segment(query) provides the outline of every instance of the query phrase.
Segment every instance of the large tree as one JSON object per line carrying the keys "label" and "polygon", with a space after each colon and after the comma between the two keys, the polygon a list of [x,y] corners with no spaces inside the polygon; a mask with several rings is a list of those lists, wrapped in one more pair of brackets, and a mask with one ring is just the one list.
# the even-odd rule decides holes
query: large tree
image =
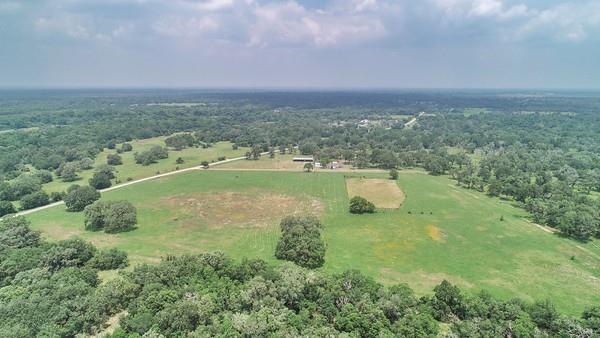
{"label": "large tree", "polygon": [[68,192],[64,199],[64,202],[66,206],[68,211],[82,211],[88,205],[92,204],[100,198],[100,193],[95,188],[88,186],[80,186],[82,187],[77,187]]}
{"label": "large tree", "polygon": [[360,196],[354,196],[350,201],[349,209],[350,213],[356,214],[373,213],[374,213],[376,209],[374,204],[366,199]]}
{"label": "large tree", "polygon": [[289,216],[283,219],[280,224],[282,235],[277,245],[275,254],[277,258],[291,261],[303,267],[314,268],[323,266],[326,247],[324,242],[321,238],[320,231],[323,227],[319,219],[311,215],[306,216]]}

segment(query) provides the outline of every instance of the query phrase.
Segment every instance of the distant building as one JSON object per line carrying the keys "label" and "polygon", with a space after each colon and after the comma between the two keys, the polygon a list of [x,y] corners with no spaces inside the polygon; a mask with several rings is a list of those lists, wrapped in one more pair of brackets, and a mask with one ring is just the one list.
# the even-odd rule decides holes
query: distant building
{"label": "distant building", "polygon": [[359,121],[358,125],[357,123],[358,128],[368,128],[370,123],[371,122],[367,119],[362,119],[364,120]]}
{"label": "distant building", "polygon": [[322,168],[322,166],[320,162],[315,162],[314,167],[317,168]]}
{"label": "distant building", "polygon": [[314,157],[312,156],[298,156],[293,158],[293,162],[314,162]]}

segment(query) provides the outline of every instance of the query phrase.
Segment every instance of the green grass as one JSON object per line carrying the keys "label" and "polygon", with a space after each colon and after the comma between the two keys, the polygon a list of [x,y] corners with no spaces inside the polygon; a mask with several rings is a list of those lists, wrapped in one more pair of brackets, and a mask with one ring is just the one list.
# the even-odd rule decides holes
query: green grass
{"label": "green grass", "polygon": [[[123,160],[123,164],[115,166],[116,172],[116,180],[122,182],[126,182],[129,177],[133,180],[151,176],[157,173],[163,173],[175,170],[177,166],[181,169],[200,165],[202,161],[216,161],[221,155],[230,158],[243,156],[248,149],[241,147],[233,151],[231,142],[219,142],[214,144],[209,148],[188,148],[178,151],[169,149],[169,158],[160,160],[156,163],[146,166],[135,163],[134,152],[142,152],[156,145],[165,146],[164,139],[169,136],[162,136],[153,138],[132,141],[133,151],[120,154]],[[87,185],[94,172],[94,169],[89,169],[78,173],[79,179],[73,182],[63,182],[59,177],[55,177],[54,181],[43,185],[43,189],[48,192],[59,191],[65,191],[71,184]],[[94,167],[102,164],[106,164],[107,155],[116,153],[116,150],[106,149],[96,157]],[[185,161],[182,165],[174,163],[179,156]]]}
{"label": "green grass", "polygon": [[[406,282],[420,294],[428,293],[444,278],[474,292],[484,288],[503,299],[516,296],[529,300],[551,298],[563,312],[578,314],[587,306],[600,303],[600,250],[595,243],[582,244],[547,233],[527,221],[525,212],[497,199],[457,187],[450,179],[413,172],[401,172],[398,183],[406,194],[406,199],[400,209],[382,211],[372,215],[352,215],[347,212],[348,197],[346,193],[344,173],[321,173],[238,171],[217,171],[205,170],[167,177],[105,193],[103,199],[125,199],[131,201],[139,210],[139,228],[130,232],[113,235],[83,231],[82,213],[66,213],[63,206],[49,209],[29,215],[34,227],[55,240],[77,234],[102,247],[114,246],[127,250],[133,263],[154,262],[164,255],[221,250],[236,258],[257,257],[274,262],[273,252],[279,233],[275,220],[270,218],[264,226],[240,226],[233,224],[221,227],[210,227],[210,220],[166,202],[169,198],[199,194],[205,198],[217,197],[227,191],[253,194],[257,191],[293,196],[300,201],[316,199],[321,201],[321,216],[326,227],[323,234],[328,247],[324,271],[339,272],[349,269],[358,269],[386,284]],[[385,174],[360,174],[384,179]],[[272,205],[273,212],[277,212],[278,205]],[[261,207],[258,198],[254,207]]]}

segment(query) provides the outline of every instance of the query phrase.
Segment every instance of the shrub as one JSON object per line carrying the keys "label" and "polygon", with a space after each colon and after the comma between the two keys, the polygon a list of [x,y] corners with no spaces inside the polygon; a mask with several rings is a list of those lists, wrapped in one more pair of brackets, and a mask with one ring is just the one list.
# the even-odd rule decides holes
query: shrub
{"label": "shrub", "polygon": [[350,205],[349,209],[350,213],[356,214],[373,213],[375,212],[375,205],[364,198],[359,196],[354,196],[350,201]]}
{"label": "shrub", "polygon": [[33,176],[39,180],[41,184],[43,184],[48,183],[53,181],[53,177],[51,172],[46,170],[41,170],[37,172],[33,175]]}
{"label": "shrub", "polygon": [[121,147],[121,151],[124,152],[128,152],[133,150],[133,146],[129,143],[123,143]]}
{"label": "shrub", "polygon": [[153,146],[151,149],[140,153],[135,153],[134,156],[136,163],[144,165],[149,165],[156,162],[157,160],[162,159],[168,158],[168,152],[166,148],[159,146]]}
{"label": "shrub", "polygon": [[52,192],[50,195],[50,199],[54,202],[62,201],[66,195],[66,193],[64,192]]}
{"label": "shrub", "polygon": [[47,193],[41,190],[24,196],[20,200],[20,204],[21,210],[33,209],[34,208],[46,205],[49,203],[49,197]]}
{"label": "shrub", "polygon": [[89,185],[95,188],[96,189],[104,189],[110,187],[112,184],[110,178],[106,173],[102,172],[96,172],[89,180]]}
{"label": "shrub", "polygon": [[193,146],[195,143],[195,139],[191,134],[187,133],[182,133],[184,134],[179,134],[171,136],[165,139],[165,143],[167,147],[170,147],[179,150],[189,147]]}
{"label": "shrub", "polygon": [[64,199],[65,204],[67,208],[67,211],[82,211],[87,206],[95,202],[100,198],[100,194],[97,190],[92,187],[88,186],[84,186],[82,187],[78,187],[68,192]]}
{"label": "shrub", "polygon": [[113,166],[106,164],[101,164],[96,168],[95,173],[102,173],[108,176],[109,178],[110,179],[114,179],[115,177],[114,173],[115,169]]}
{"label": "shrub", "polygon": [[127,266],[128,264],[127,254],[123,251],[115,248],[113,248],[106,250],[102,250],[96,253],[87,263],[87,265],[95,269],[102,270],[109,270],[123,268]]}
{"label": "shrub", "polygon": [[86,157],[86,158],[81,159],[78,163],[80,169],[83,170],[87,170],[92,168],[94,164],[94,161],[90,158]]}
{"label": "shrub", "polygon": [[85,229],[91,231],[97,231],[103,229],[104,225],[104,215],[105,211],[104,210],[107,206],[107,202],[97,202],[92,204],[85,207],[84,210],[84,221]]}
{"label": "shrub", "polygon": [[110,154],[108,155],[107,156],[107,164],[110,165],[121,165],[122,163],[122,158],[120,155],[116,154]]}
{"label": "shrub", "polygon": [[95,231],[103,229],[106,233],[114,233],[126,231],[132,229],[137,223],[137,212],[135,207],[128,201],[115,201],[103,202],[99,201],[86,207],[84,211],[85,230]]}
{"label": "shrub", "polygon": [[0,201],[0,217],[5,216],[3,215],[11,214],[16,212],[16,210],[13,204],[9,201]]}
{"label": "shrub", "polygon": [[137,210],[129,201],[115,201],[110,204],[105,213],[104,224],[104,231],[108,233],[114,233],[126,231],[132,229],[137,223]]}

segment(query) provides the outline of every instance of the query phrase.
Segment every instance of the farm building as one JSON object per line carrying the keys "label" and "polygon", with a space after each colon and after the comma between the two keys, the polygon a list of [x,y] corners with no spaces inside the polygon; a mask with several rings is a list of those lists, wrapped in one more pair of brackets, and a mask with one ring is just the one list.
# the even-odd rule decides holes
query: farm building
{"label": "farm building", "polygon": [[294,157],[293,160],[295,162],[314,162],[314,160],[313,156],[297,156],[299,157]]}

